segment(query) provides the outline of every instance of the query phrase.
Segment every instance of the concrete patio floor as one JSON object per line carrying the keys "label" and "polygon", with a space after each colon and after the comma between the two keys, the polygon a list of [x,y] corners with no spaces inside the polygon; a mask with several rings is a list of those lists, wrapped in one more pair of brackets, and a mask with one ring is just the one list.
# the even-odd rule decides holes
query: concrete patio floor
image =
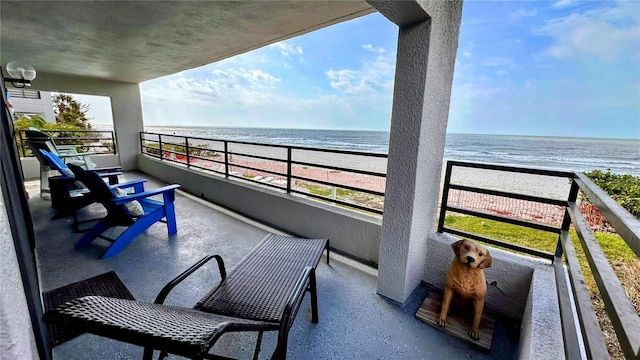
{"label": "concrete patio floor", "polygon": [[[330,266],[323,259],[317,269],[320,323],[311,324],[309,300],[307,295],[290,333],[287,356],[292,359],[512,359],[518,356],[519,326],[497,316],[491,351],[485,352],[424,323],[415,318],[415,312],[428,291],[426,286],[418,289],[407,304],[401,306],[376,294],[376,270],[332,253]],[[36,253],[42,292],[112,270],[116,271],[138,301],[152,302],[162,287],[175,276],[207,254],[218,254],[223,257],[228,270],[233,268],[267,233],[276,231],[183,193],[177,194],[176,203],[178,234],[168,238],[165,224],[159,223],[154,225],[116,256],[105,260],[99,258],[105,247],[98,241],[86,248],[74,248],[74,243],[83,235],[72,231],[71,218],[50,220],[55,213],[49,199],[40,197],[38,182],[28,182],[27,187],[30,194],[29,205],[32,213],[36,238]],[[141,359],[143,348],[86,334],[53,348],[54,359]],[[176,288],[165,303],[190,307],[219,280],[216,264],[211,264]],[[212,353],[245,359],[252,358],[255,335],[244,333],[223,336],[213,348]],[[269,357],[275,345],[277,333],[267,333],[263,341],[261,359]],[[80,218],[93,218],[105,213],[100,205],[94,204],[79,212]],[[125,179],[148,178],[147,189],[164,185],[140,172],[128,172]]]}

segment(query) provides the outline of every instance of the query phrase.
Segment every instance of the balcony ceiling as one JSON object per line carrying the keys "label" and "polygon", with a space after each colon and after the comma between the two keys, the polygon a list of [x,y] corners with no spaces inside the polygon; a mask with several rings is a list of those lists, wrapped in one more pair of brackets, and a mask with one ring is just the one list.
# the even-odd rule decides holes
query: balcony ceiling
{"label": "balcony ceiling", "polygon": [[349,1],[175,1],[171,2],[143,1],[114,2],[108,1],[69,2],[65,1],[5,1],[0,1],[0,58],[3,68],[9,61],[16,60],[32,64],[39,73],[61,74],[138,83],[211,63],[330,25],[374,12],[373,8],[363,0]]}

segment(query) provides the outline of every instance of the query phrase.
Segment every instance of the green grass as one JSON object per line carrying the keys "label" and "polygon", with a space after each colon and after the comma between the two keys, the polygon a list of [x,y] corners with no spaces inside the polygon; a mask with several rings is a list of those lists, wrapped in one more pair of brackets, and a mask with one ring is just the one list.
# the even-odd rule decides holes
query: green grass
{"label": "green grass", "polygon": [[[520,245],[530,247],[549,252],[554,252],[558,239],[558,235],[551,233],[510,224],[468,216],[447,215],[445,218],[445,224],[449,227]],[[633,252],[619,235],[615,234],[596,232],[595,236],[608,259],[615,261],[630,261],[637,258]],[[571,229],[570,234],[574,242],[577,252],[580,252],[579,240],[575,230]]]}
{"label": "green grass", "polygon": [[[549,252],[555,252],[558,235],[551,233],[510,224],[468,216],[446,215],[445,220],[445,226],[495,239]],[[622,263],[630,263],[637,260],[636,256],[621,237],[616,234],[595,232],[594,234],[604,253],[611,263],[615,265]],[[593,294],[595,290],[595,284],[576,231],[571,229],[570,234],[588,288]]]}
{"label": "green grass", "polygon": [[[375,209],[375,204],[380,203],[384,198],[380,196],[368,194],[363,192],[340,188],[336,188],[336,200],[344,201],[371,207]],[[300,182],[296,182],[295,186],[305,188],[312,194],[315,195],[324,197],[327,199],[314,199],[317,201],[328,203],[332,203],[331,199],[332,197],[332,188],[324,185],[318,185]],[[341,204],[337,204],[337,206],[360,212],[369,213],[369,212],[356,208]]]}
{"label": "green grass", "polygon": [[606,233],[595,233],[595,236],[604,252],[607,257],[612,261],[619,261],[623,262],[630,261],[637,259],[636,255],[634,253],[628,246],[620,236],[616,234]]}
{"label": "green grass", "polygon": [[445,218],[445,225],[452,228],[515,244],[541,250],[548,252],[555,252],[558,236],[555,234],[505,223],[468,216],[447,215]]}
{"label": "green grass", "polygon": [[297,182],[296,182],[295,186],[307,188],[306,189],[312,194],[326,197],[331,196],[332,191],[330,187],[319,185],[315,185]]}
{"label": "green grass", "polygon": [[[326,197],[332,197],[332,188],[327,186],[308,184],[298,183],[295,185],[308,189],[310,193],[316,195]],[[358,193],[356,191],[339,188],[336,188],[336,199],[343,199],[347,198],[352,197]]]}

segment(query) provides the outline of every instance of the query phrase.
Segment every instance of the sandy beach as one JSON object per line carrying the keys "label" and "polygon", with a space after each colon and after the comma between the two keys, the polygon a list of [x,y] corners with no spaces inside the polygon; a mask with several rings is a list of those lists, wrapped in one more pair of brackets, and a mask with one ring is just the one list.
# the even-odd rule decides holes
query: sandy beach
{"label": "sandy beach", "polygon": [[[376,157],[330,152],[313,149],[292,149],[292,176],[301,178],[312,179],[330,183],[341,184],[383,193],[387,182],[384,176],[366,175],[348,171],[309,166],[294,163],[304,163],[385,174],[387,163],[386,157]],[[567,200],[570,186],[568,179],[545,176],[470,168],[454,167],[450,183],[561,200]],[[248,178],[282,188],[286,187],[287,159],[287,149],[283,148],[241,144],[234,144],[229,149],[230,171]],[[561,207],[459,191],[452,191],[449,196],[449,204],[462,207],[553,224],[557,224],[562,221],[563,211]],[[224,171],[224,165],[205,159],[192,159],[190,164],[206,169],[217,171]],[[298,179],[292,186],[299,191],[308,191],[310,186],[319,184]],[[365,200],[367,206],[379,209],[383,209],[383,197]],[[225,157],[219,152],[212,160],[223,162]],[[441,170],[443,187],[446,165],[446,159]],[[256,159],[242,154],[278,160]],[[275,172],[282,175],[247,168],[247,167]],[[183,156],[177,156],[178,161],[187,161]],[[172,157],[171,153],[165,152],[165,157]]]}
{"label": "sandy beach", "polygon": [[[469,168],[455,167],[452,176],[451,182],[456,184],[473,186],[556,199],[567,199],[570,183],[565,179],[546,176],[524,174]],[[319,150],[303,150],[293,149],[292,154],[292,162],[311,163],[321,165],[386,174],[387,162],[387,157],[375,157],[328,152]],[[239,144],[235,144],[229,149],[231,160],[234,164],[248,165],[269,170],[286,173],[286,166],[284,162],[287,158],[286,149],[270,147]],[[317,168],[298,166],[293,165],[300,170],[305,170],[305,176],[316,179],[327,179],[327,173],[334,174],[339,174],[339,172]],[[277,159],[280,162],[254,159],[237,154],[246,154]],[[446,164],[446,158],[441,169],[443,181]],[[357,184],[357,179],[354,178],[344,184]],[[378,191],[384,191],[384,186],[374,189]],[[348,176],[344,176],[340,179],[348,180]],[[223,160],[222,155],[215,160]],[[250,170],[248,175],[252,175]]]}

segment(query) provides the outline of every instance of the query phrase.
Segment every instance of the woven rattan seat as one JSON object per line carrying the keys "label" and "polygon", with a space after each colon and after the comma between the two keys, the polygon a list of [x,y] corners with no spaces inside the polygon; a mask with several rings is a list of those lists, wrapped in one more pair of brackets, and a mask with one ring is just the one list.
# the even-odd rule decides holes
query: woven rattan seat
{"label": "woven rattan seat", "polygon": [[77,324],[91,333],[143,346],[147,346],[192,358],[199,358],[208,352],[220,335],[230,331],[262,331],[277,330],[277,325],[207,313],[197,310],[167,305],[144,303],[132,300],[120,299],[98,296],[86,296],[66,303],[58,308],[54,314],[49,315],[72,325]]}
{"label": "woven rattan seat", "polygon": [[[65,303],[80,297],[92,295],[134,300],[134,297],[115,272],[111,271],[106,273],[67,285],[53,290],[47,291],[42,294],[44,305],[46,311],[52,310]],[[76,337],[84,332],[78,329],[71,328],[49,322],[48,327],[51,343],[55,346]]]}
{"label": "woven rattan seat", "polygon": [[[268,234],[228,275],[221,257],[217,255],[206,256],[167,284],[160,292],[153,304],[134,301],[124,286],[124,296],[110,290],[104,297],[101,275],[45,293],[46,297],[57,298],[62,293],[66,302],[60,306],[62,298],[46,303],[57,307],[46,312],[45,320],[52,325],[62,325],[74,335],[87,332],[146,347],[143,359],[152,359],[153,349],[161,350],[162,354],[171,353],[197,359],[204,358],[220,358],[207,353],[222,333],[233,331],[258,331],[258,336],[254,358],[258,357],[263,331],[278,331],[278,340],[272,359],[286,359],[288,334],[307,291],[311,294],[312,322],[318,322],[317,296],[315,271],[324,250],[327,249],[327,264],[329,260],[328,239],[305,239]],[[213,258],[217,261],[221,279],[221,283],[200,300],[193,309],[164,305],[164,301],[172,289]],[[84,294],[88,282],[91,288]],[[67,298],[68,294],[77,298],[73,300]],[[109,297],[114,295],[125,299]]]}
{"label": "woven rattan seat", "polygon": [[196,304],[195,308],[203,311],[261,321],[280,322],[288,299],[303,271],[307,267],[316,268],[324,250],[327,246],[329,240],[323,239],[314,239],[294,238],[273,234],[269,234],[244,258],[219,286],[214,289],[205,296]]}

